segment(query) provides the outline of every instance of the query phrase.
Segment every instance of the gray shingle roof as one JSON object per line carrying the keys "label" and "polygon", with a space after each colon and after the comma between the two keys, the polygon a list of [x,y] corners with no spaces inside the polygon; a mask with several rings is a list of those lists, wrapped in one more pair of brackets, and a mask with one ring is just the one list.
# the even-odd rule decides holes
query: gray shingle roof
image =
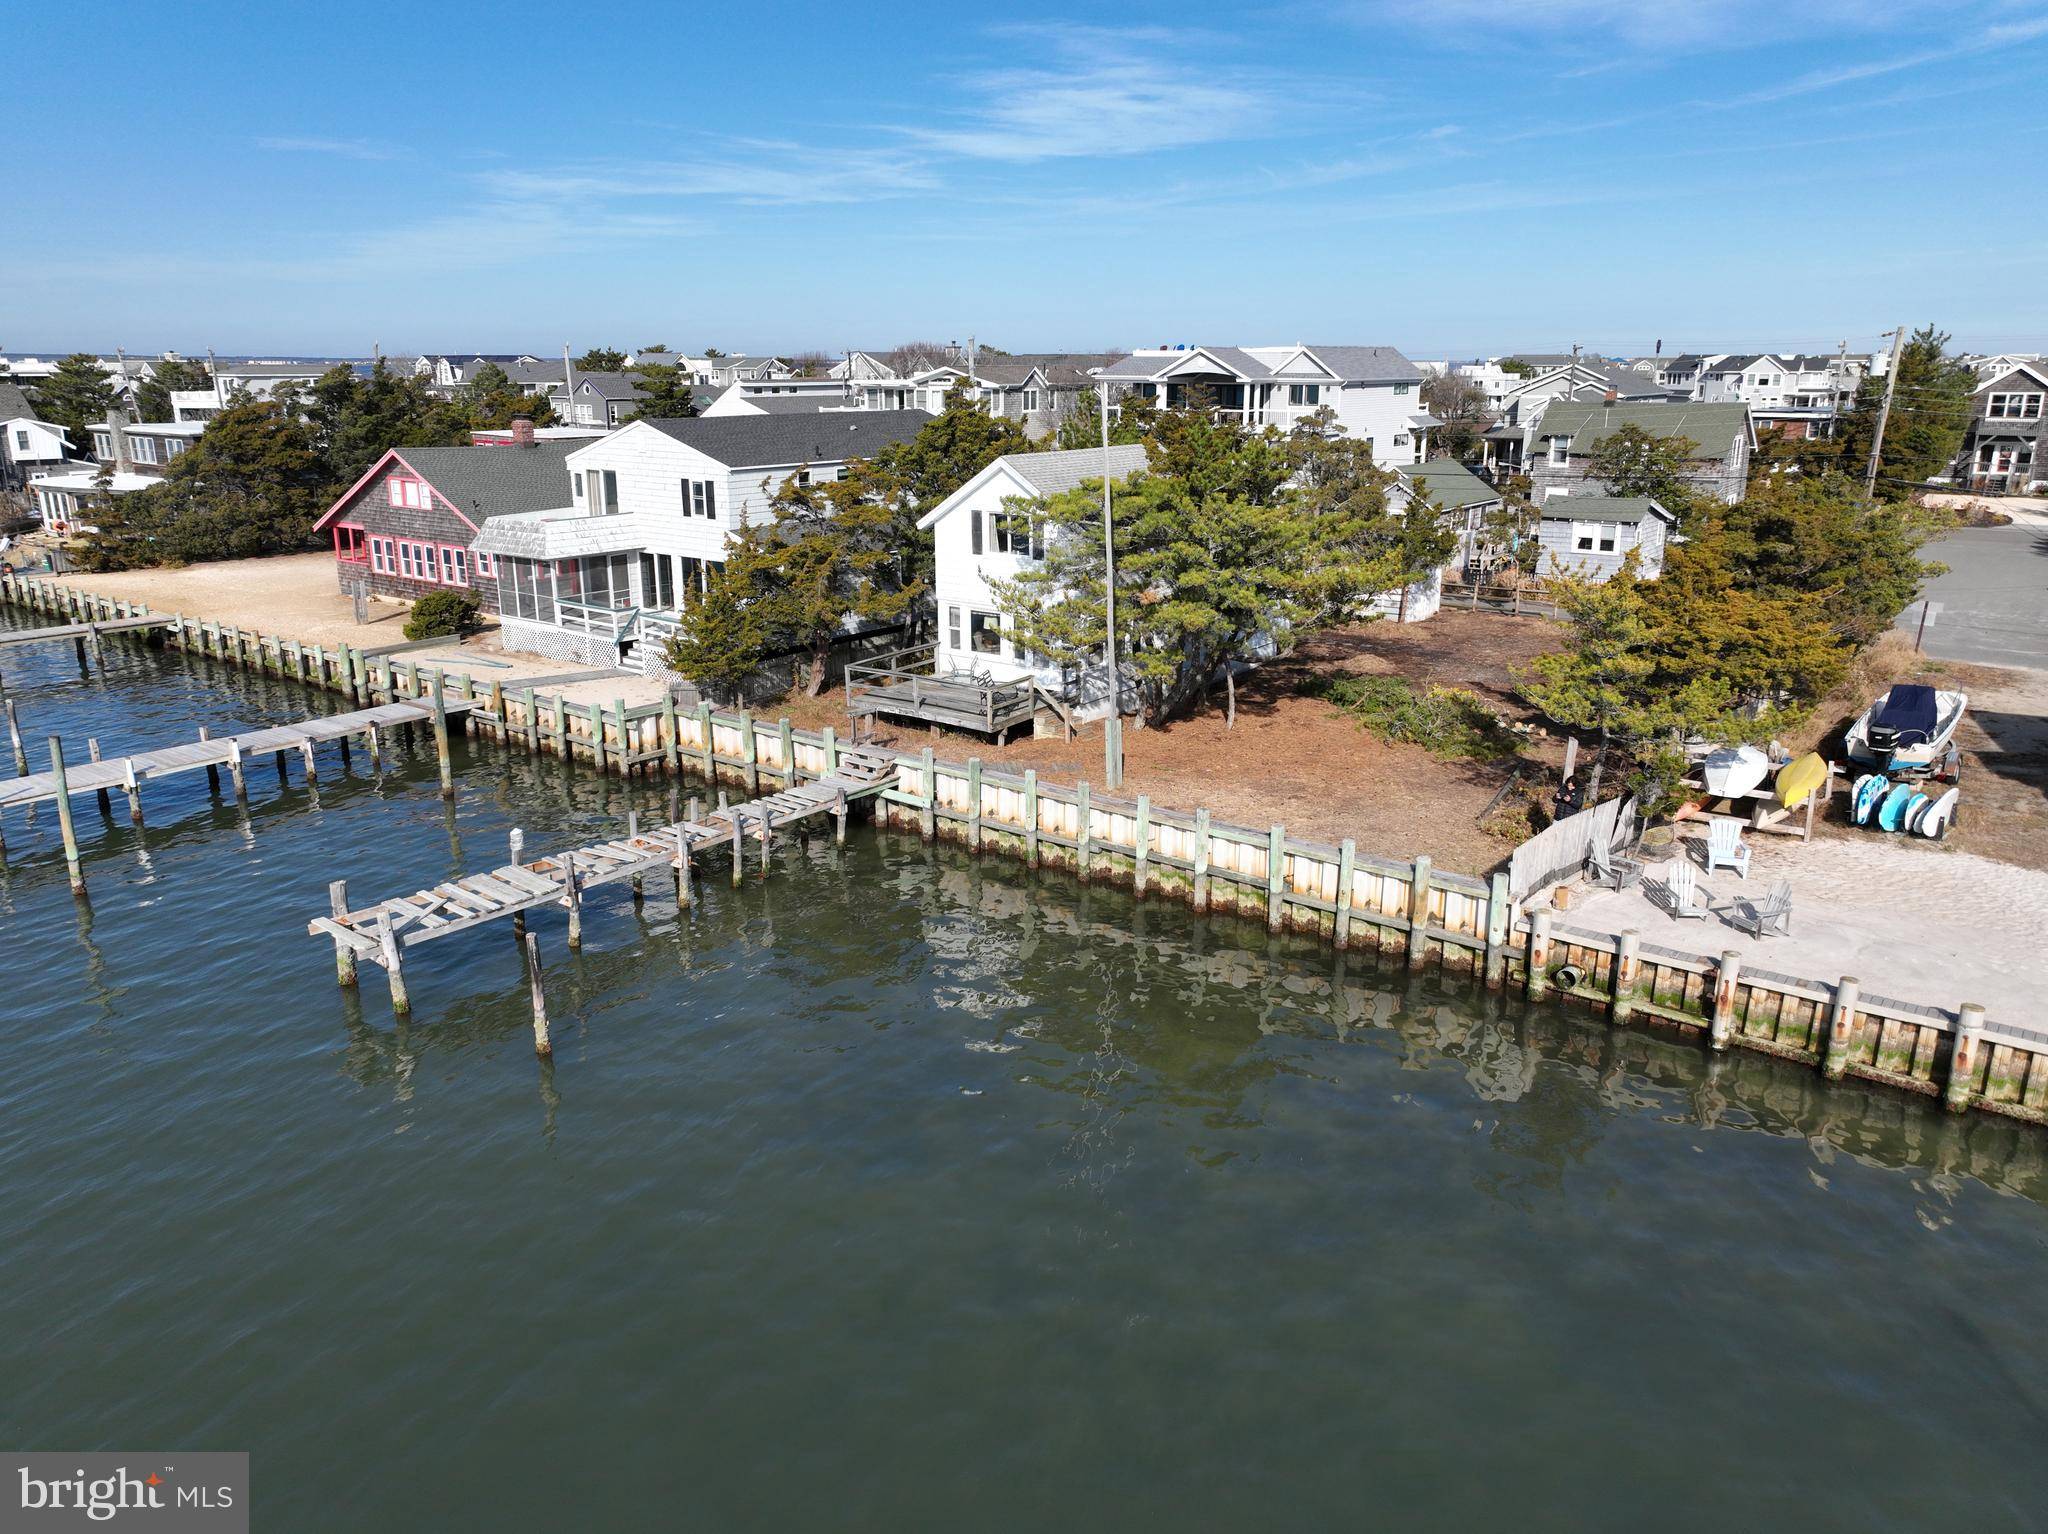
{"label": "gray shingle roof", "polygon": [[1581,496],[1575,493],[1569,496],[1555,497],[1542,503],[1539,508],[1540,518],[1550,521],[1605,521],[1639,523],[1654,515],[1675,524],[1675,516],[1650,497]]}
{"label": "gray shingle roof", "polygon": [[1700,459],[1716,460],[1728,457],[1737,438],[1748,436],[1749,407],[1739,402],[1704,403],[1651,403],[1624,401],[1611,405],[1557,400],[1548,405],[1535,428],[1536,438],[1566,436],[1572,439],[1571,453],[1590,454],[1607,435],[1631,424],[1659,438],[1685,437],[1697,444]]}
{"label": "gray shingle roof", "polygon": [[9,382],[0,382],[0,420],[10,420],[24,417],[39,418],[36,411],[20,385]]}
{"label": "gray shingle roof", "polygon": [[922,410],[816,412],[644,421],[649,426],[731,468],[768,467],[836,462],[869,456],[883,447],[912,440],[935,416]]}
{"label": "gray shingle roof", "polygon": [[[1344,382],[1419,382],[1424,374],[1395,348],[1382,346],[1355,346],[1310,344],[1306,347]],[[1272,367],[1237,346],[1206,346],[1199,348],[1244,378],[1261,380],[1281,376],[1315,376],[1310,373],[1290,375],[1277,373]],[[1183,354],[1155,354],[1124,357],[1102,369],[1106,377],[1151,379],[1176,364]]]}
{"label": "gray shingle roof", "polygon": [[1455,510],[1502,499],[1501,492],[1465,465],[1449,458],[1440,458],[1400,468],[1397,472],[1417,484],[1424,494],[1448,510]]}
{"label": "gray shingle roof", "polygon": [[1017,354],[1006,356],[977,358],[975,375],[986,383],[1008,388],[1021,387],[1034,370],[1042,372],[1051,385],[1084,387],[1091,382],[1089,370],[1109,365],[1120,359],[1120,353],[1099,353],[1095,354]]}
{"label": "gray shingle roof", "polygon": [[[1006,455],[1000,461],[1025,480],[1042,496],[1051,496],[1103,477],[1105,456],[1103,448],[1090,448]],[[1144,469],[1147,463],[1147,450],[1140,444],[1110,446],[1106,455],[1112,481],[1123,479]]]}
{"label": "gray shingle roof", "polygon": [[589,438],[544,440],[529,448],[505,445],[402,448],[398,454],[442,496],[475,523],[496,515],[564,507],[571,503],[570,484],[565,462],[567,454],[589,444]]}

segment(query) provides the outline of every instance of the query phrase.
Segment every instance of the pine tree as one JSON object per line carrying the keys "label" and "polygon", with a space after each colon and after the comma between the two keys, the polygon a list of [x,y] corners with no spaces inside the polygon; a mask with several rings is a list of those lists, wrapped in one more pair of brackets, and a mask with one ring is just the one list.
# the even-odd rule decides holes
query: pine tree
{"label": "pine tree", "polygon": [[727,544],[725,562],[711,572],[706,589],[683,606],[676,631],[665,647],[668,666],[722,701],[733,701],[775,648],[775,629],[767,605],[775,591],[778,572],[761,527],[737,533]]}
{"label": "pine tree", "polygon": [[574,367],[579,374],[592,372],[617,373],[626,369],[626,354],[619,350],[608,348],[591,348],[575,360]]}
{"label": "pine tree", "polygon": [[80,352],[62,358],[54,374],[33,387],[32,396],[39,417],[65,430],[74,450],[83,454],[90,447],[92,427],[104,425],[109,411],[117,408],[120,394],[95,355]]}
{"label": "pine tree", "polygon": [[641,420],[682,419],[696,416],[698,412],[694,396],[694,385],[688,373],[678,365],[648,364],[635,369],[642,398],[626,421]]}
{"label": "pine tree", "polygon": [[1608,748],[1617,739],[1625,743],[1645,738],[1668,719],[1653,683],[1654,661],[1647,652],[1651,634],[1646,584],[1637,577],[1638,555],[1632,549],[1619,570],[1605,581],[1569,573],[1553,578],[1550,589],[1566,623],[1566,647],[1534,660],[1520,683],[1524,696],[1559,725],[1596,732],[1597,746],[1586,802],[1596,803]]}
{"label": "pine tree", "polygon": [[[1888,485],[1917,485],[1949,471],[1974,416],[1973,396],[1977,381],[1971,365],[1947,354],[1949,335],[1929,325],[1916,330],[1901,348],[1891,413],[1887,423],[1879,469],[1879,481]],[[1883,376],[1870,376],[1861,383],[1855,403],[1843,419],[1837,435],[1843,468],[1855,474],[1867,466],[1887,386]]]}
{"label": "pine tree", "polygon": [[167,422],[175,419],[171,393],[210,390],[214,388],[214,379],[205,364],[188,359],[166,357],[153,364],[152,376],[137,387],[135,394],[139,418],[145,422]]}

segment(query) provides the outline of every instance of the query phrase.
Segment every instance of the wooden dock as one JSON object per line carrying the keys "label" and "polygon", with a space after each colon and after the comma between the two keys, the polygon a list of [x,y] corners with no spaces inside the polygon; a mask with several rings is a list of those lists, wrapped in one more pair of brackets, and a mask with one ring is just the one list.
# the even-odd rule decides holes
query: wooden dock
{"label": "wooden dock", "polygon": [[[519,858],[521,833],[513,832],[514,861],[485,873],[474,874],[350,910],[344,881],[330,885],[330,913],[310,920],[307,932],[333,940],[340,983],[354,984],[358,959],[367,959],[387,970],[395,1010],[409,1011],[403,975],[404,950],[502,918],[514,918],[516,929],[528,909],[557,904],[569,912],[569,946],[581,947],[581,900],[588,889],[632,879],[637,892],[649,874],[673,879],[677,907],[687,907],[692,897],[695,859],[720,848],[730,849],[733,883],[741,882],[747,840],[758,841],[764,867],[776,833],[813,817],[831,814],[842,844],[850,804],[882,792],[897,780],[894,753],[846,746],[833,773],[744,803],[698,815],[694,800],[690,817],[665,828],[643,831],[631,820],[627,836],[532,860]],[[536,955],[530,934],[526,940],[534,985],[537,1048],[548,1053]]]}
{"label": "wooden dock", "polygon": [[[142,782],[205,768],[227,768],[238,781],[244,763],[263,754],[299,753],[311,777],[317,775],[313,752],[316,745],[362,737],[375,755],[379,732],[406,725],[434,722],[436,710],[428,704],[396,703],[232,735],[216,736],[204,733],[194,742],[75,764],[0,781],[0,809],[29,806],[54,800],[63,792],[73,796],[119,788],[135,797]],[[453,717],[469,705],[451,702],[444,705],[445,715]]]}
{"label": "wooden dock", "polygon": [[171,627],[173,619],[164,616],[144,615],[100,621],[83,622],[24,630],[0,631],[0,648],[67,639],[78,641],[95,641],[102,635]]}

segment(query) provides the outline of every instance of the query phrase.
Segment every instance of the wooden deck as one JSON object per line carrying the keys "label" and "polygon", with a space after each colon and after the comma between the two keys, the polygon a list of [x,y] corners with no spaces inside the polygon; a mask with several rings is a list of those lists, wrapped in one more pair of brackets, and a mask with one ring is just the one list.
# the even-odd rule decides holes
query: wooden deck
{"label": "wooden deck", "polygon": [[[314,746],[364,736],[375,750],[375,733],[399,726],[433,722],[436,713],[431,703],[391,703],[234,735],[202,738],[194,742],[65,766],[60,778],[69,797],[119,788],[133,795],[142,782],[205,768],[228,768],[238,779],[243,762],[252,757],[297,751],[312,770]],[[33,805],[58,798],[60,775],[53,769],[0,781],[0,809]],[[460,700],[444,704],[446,718],[466,712],[471,705]]]}
{"label": "wooden deck", "polygon": [[1031,679],[1004,682],[936,672],[937,645],[926,643],[847,667],[846,680],[849,716],[857,739],[860,719],[882,716],[919,720],[930,725],[981,733],[1005,740],[1010,730],[1030,723],[1043,696]]}
{"label": "wooden deck", "polygon": [[581,904],[585,890],[652,874],[674,878],[678,905],[689,904],[694,859],[706,852],[729,847],[736,883],[743,867],[745,841],[757,837],[765,854],[775,832],[816,815],[834,814],[842,837],[848,805],[888,789],[896,780],[894,753],[846,747],[835,774],[653,831],[630,828],[627,836],[528,861],[520,861],[350,910],[343,883],[331,887],[331,914],[308,921],[308,934],[332,939],[343,984],[353,982],[356,958],[365,958],[383,967],[391,978],[394,1007],[407,1010],[402,972],[405,949],[541,906],[562,906],[570,912],[570,946],[580,946]]}

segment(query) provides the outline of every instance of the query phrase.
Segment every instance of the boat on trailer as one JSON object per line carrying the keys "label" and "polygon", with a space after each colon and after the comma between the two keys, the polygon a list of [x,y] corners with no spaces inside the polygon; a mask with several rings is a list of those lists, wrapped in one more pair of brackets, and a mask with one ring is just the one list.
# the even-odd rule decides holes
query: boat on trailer
{"label": "boat on trailer", "polygon": [[1887,773],[1925,774],[1950,764],[1954,737],[1968,703],[1966,693],[1941,690],[1926,685],[1900,683],[1890,688],[1848,729],[1844,743],[1850,759]]}

